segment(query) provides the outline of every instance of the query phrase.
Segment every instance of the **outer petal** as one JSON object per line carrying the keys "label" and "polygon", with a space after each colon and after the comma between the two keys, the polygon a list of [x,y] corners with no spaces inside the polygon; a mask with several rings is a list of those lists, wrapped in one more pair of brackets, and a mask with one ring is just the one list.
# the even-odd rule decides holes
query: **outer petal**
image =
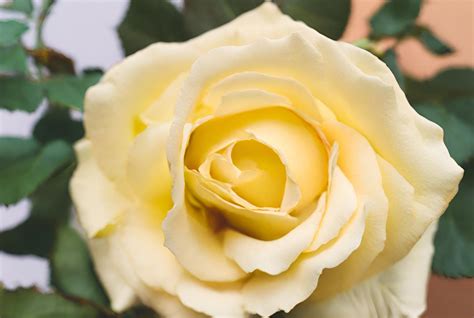
{"label": "outer petal", "polygon": [[188,308],[181,304],[178,298],[162,291],[163,290],[147,287],[136,274],[134,268],[130,265],[130,261],[121,244],[118,236],[113,234],[105,238],[95,239],[89,240],[89,246],[94,257],[93,259],[96,270],[105,286],[107,292],[112,302],[112,308],[118,311],[122,311],[133,304],[138,297],[141,302],[150,307],[165,318],[204,318],[204,316]]}
{"label": "outer petal", "polygon": [[74,146],[78,157],[79,165],[75,172],[70,184],[71,195],[78,213],[79,221],[89,237],[93,237],[103,235],[115,225],[126,210],[129,203],[125,197],[118,192],[114,184],[106,178],[101,170],[97,165],[92,152],[90,141],[83,139]]}
{"label": "outer petal", "polygon": [[426,231],[407,256],[385,271],[374,277],[357,285],[349,291],[340,294],[324,302],[313,302],[309,300],[296,307],[290,314],[289,318],[297,318],[316,317],[320,318],[349,317],[379,318],[383,317],[400,318],[404,317],[411,318],[419,317],[426,310],[426,298],[427,284],[433,252],[433,238],[437,224],[433,224]]}
{"label": "outer petal", "polygon": [[86,94],[84,120],[87,138],[91,140],[95,155],[99,165],[107,177],[119,183],[122,188],[126,189],[124,182],[128,152],[134,137],[140,130],[142,124],[139,115],[156,101],[176,77],[188,70],[198,54],[193,48],[185,44],[158,43],[152,45],[128,58],[108,71],[98,84],[88,90]]}

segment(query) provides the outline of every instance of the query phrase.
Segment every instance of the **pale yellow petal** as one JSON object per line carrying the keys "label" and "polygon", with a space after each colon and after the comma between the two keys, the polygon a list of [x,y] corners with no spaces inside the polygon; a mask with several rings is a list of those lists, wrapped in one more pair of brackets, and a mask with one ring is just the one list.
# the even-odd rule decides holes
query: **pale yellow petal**
{"label": "pale yellow petal", "polygon": [[109,251],[110,247],[105,237],[101,239],[93,239],[87,241],[93,260],[95,269],[110,299],[112,311],[113,310],[117,312],[122,312],[136,303],[138,299],[132,286],[130,286],[116,267],[115,267],[114,262],[110,257]]}
{"label": "pale yellow petal", "polygon": [[166,153],[166,146],[168,137],[169,127],[168,123],[156,124],[149,127],[136,137],[130,148],[127,167],[127,179],[132,189],[142,200],[153,204],[164,214],[172,207],[171,194],[171,178]]}
{"label": "pale yellow petal", "polygon": [[190,68],[198,53],[191,47],[185,44],[158,43],[150,46],[130,56],[107,72],[99,83],[88,90],[85,99],[85,105],[84,120],[87,138],[91,140],[94,153],[99,165],[107,177],[119,183],[121,187],[126,188],[124,183],[128,153],[134,137],[141,129],[142,122],[139,115],[157,100],[175,78]]}
{"label": "pale yellow petal", "polygon": [[353,186],[338,166],[337,168],[338,148],[337,143],[331,152],[329,164],[329,178],[328,197],[326,206],[321,223],[313,241],[308,248],[307,251],[314,251],[331,240],[336,237],[343,227],[349,220],[353,213],[355,213],[357,206],[357,198]]}
{"label": "pale yellow petal", "polygon": [[183,72],[172,81],[170,82],[169,86],[165,89],[160,97],[147,109],[139,115],[140,119],[144,124],[159,123],[165,123],[171,121],[173,118],[176,102],[178,97],[181,90],[182,85],[188,73]]}
{"label": "pale yellow petal", "polygon": [[182,303],[196,311],[207,314],[212,317],[233,318],[243,318],[248,317],[244,311],[242,297],[240,290],[242,286],[242,282],[230,283],[215,283],[211,284],[197,280],[191,277],[187,277],[178,285],[177,294]]}
{"label": "pale yellow petal", "polygon": [[273,275],[277,275],[288,269],[290,266],[310,244],[318,228],[320,220],[326,204],[326,195],[324,192],[319,199],[316,208],[313,204],[311,213],[304,221],[291,231],[282,237],[275,240],[265,241],[251,237],[231,229],[225,230],[224,235],[224,249],[227,256],[236,261],[243,270],[247,272],[251,272],[258,270]]}
{"label": "pale yellow petal", "polygon": [[273,276],[260,272],[256,272],[246,284],[242,290],[246,310],[251,313],[256,313],[262,316],[268,316],[280,310],[288,312],[295,306],[309,297],[317,287],[322,271],[326,269],[323,274],[329,269],[339,265],[342,262],[359,246],[364,232],[366,215],[365,211],[365,207],[362,202],[357,211],[353,216],[352,220],[345,226],[340,236],[318,250],[301,256],[288,270],[278,275]]}
{"label": "pale yellow petal", "polygon": [[191,45],[203,51],[207,51],[217,47],[232,45],[242,45],[250,43],[261,38],[278,38],[289,34],[303,27],[301,23],[297,23],[287,16],[282,14],[276,5],[268,1],[255,9],[243,14],[230,22],[220,27],[205,33],[189,41]]}
{"label": "pale yellow petal", "polygon": [[315,129],[291,111],[284,108],[275,107],[240,113],[232,116],[212,119],[201,124],[193,131],[186,154],[186,166],[195,169],[204,161],[209,152],[215,149],[215,145],[227,144],[231,140],[238,138],[248,139],[247,135],[253,136],[258,140],[276,150],[287,168],[287,175],[296,182],[301,192],[302,197],[297,207],[303,207],[314,200],[327,186],[327,161],[328,155],[321,139]]}
{"label": "pale yellow petal", "polygon": [[308,118],[319,121],[326,120],[334,120],[335,118],[331,111],[323,104],[313,96],[307,88],[294,79],[267,75],[263,73],[249,72],[244,72],[231,75],[218,82],[209,89],[203,99],[204,105],[211,109],[217,108],[219,105],[224,104],[222,100],[226,96],[230,94],[234,94],[240,91],[253,90],[259,90],[287,98],[290,103],[290,107]]}
{"label": "pale yellow petal", "polygon": [[388,203],[382,185],[382,177],[378,166],[376,154],[366,139],[353,129],[341,123],[328,121],[322,124],[321,128],[331,143],[337,142],[339,146],[339,155],[338,164],[354,188],[358,201],[366,201],[367,216],[365,232],[360,246],[346,261],[336,268],[325,271],[321,278],[315,297],[326,298],[352,286],[356,282],[360,281],[372,262],[383,249],[386,237],[386,227],[388,208]]}
{"label": "pale yellow petal", "polygon": [[387,236],[384,249],[377,257],[366,275],[368,276],[394,263],[406,255],[420,237],[420,233],[423,233],[426,224],[421,220],[417,210],[421,208],[419,203],[415,202],[415,190],[398,172],[393,166],[379,156],[377,161],[382,175],[384,190],[388,199],[389,205],[389,212],[387,220]]}
{"label": "pale yellow petal", "polygon": [[71,180],[70,187],[71,194],[77,213],[80,222],[89,237],[104,235],[117,224],[127,208],[129,204],[128,199],[119,193],[114,184],[105,177],[102,171],[97,165],[92,149],[90,140],[84,139],[75,144],[75,150],[78,157],[79,164]]}
{"label": "pale yellow petal", "polygon": [[357,285],[349,290],[323,302],[317,302],[310,299],[298,306],[289,314],[288,318],[298,318],[315,317],[322,318],[345,317],[357,317],[378,318],[382,317],[403,318],[419,318],[426,309],[427,284],[430,273],[430,269],[433,252],[433,238],[436,227],[434,223],[426,231],[410,252],[401,260],[376,276]]}
{"label": "pale yellow petal", "polygon": [[256,238],[268,240],[277,238],[283,235],[298,225],[299,219],[290,215],[273,211],[268,211],[264,209],[250,209],[237,205],[226,199],[223,195],[219,195],[217,191],[211,191],[212,187],[197,173],[188,170],[185,172],[187,186],[194,195],[199,198],[197,205],[202,204],[211,210],[218,209],[215,213],[223,216],[228,223],[241,232]]}
{"label": "pale yellow petal", "polygon": [[164,245],[164,236],[161,228],[161,224],[164,216],[162,212],[142,207],[137,206],[129,210],[124,218],[124,222],[117,231],[116,236],[129,260],[129,264],[133,267],[137,275],[144,284],[152,288],[163,290],[170,294],[175,294],[178,281],[182,278],[184,271],[174,256]]}

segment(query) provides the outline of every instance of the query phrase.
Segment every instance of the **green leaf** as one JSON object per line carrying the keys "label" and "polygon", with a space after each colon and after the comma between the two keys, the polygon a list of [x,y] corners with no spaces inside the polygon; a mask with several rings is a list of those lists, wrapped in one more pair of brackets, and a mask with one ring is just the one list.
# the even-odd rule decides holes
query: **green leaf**
{"label": "green leaf", "polygon": [[32,0],[9,0],[7,3],[0,7],[0,8],[8,10],[17,11],[22,12],[30,16],[33,11],[33,7]]}
{"label": "green leaf", "polygon": [[72,144],[84,136],[84,129],[81,121],[73,120],[70,115],[70,111],[67,109],[56,107],[52,107],[39,120],[34,127],[33,134],[36,139],[42,143],[47,143],[51,141],[60,139]]}
{"label": "green leaf", "polygon": [[0,33],[0,46],[10,46],[18,43],[21,38],[22,34],[28,29],[27,25],[21,22],[14,20],[4,20],[0,22],[0,30],[2,30]]}
{"label": "green leaf", "polygon": [[0,167],[4,167],[14,162],[39,151],[40,145],[33,139],[28,139],[12,137],[0,137]]}
{"label": "green leaf", "polygon": [[452,48],[443,42],[432,33],[428,28],[424,27],[419,27],[418,35],[417,37],[420,41],[425,47],[427,49],[431,52],[438,55],[444,55],[449,54],[455,52]]}
{"label": "green leaf", "polygon": [[65,224],[69,220],[70,214],[71,202],[68,189],[69,184],[69,180],[73,172],[74,165],[71,165],[60,172],[41,185],[30,197],[31,202],[30,217],[25,221],[16,227],[6,231],[0,232],[0,250],[15,255],[36,255],[42,257],[48,257],[51,253],[56,237],[56,230],[59,225]]}
{"label": "green leaf", "polygon": [[87,247],[75,230],[68,226],[64,226],[59,229],[55,245],[50,259],[50,263],[52,274],[52,282],[54,286],[67,295],[74,296],[89,300],[95,303],[107,306],[108,302],[106,297],[96,276],[90,259]]}
{"label": "green leaf", "polygon": [[101,316],[99,311],[95,308],[83,302],[75,302],[71,300],[54,293],[43,294],[34,289],[18,289],[13,291],[9,291],[2,288],[0,290],[0,316],[3,318],[92,318]]}
{"label": "green leaf", "polygon": [[27,56],[22,46],[18,44],[6,47],[0,47],[0,74],[5,73],[18,73],[25,74],[27,71]]}
{"label": "green leaf", "polygon": [[96,71],[92,72],[86,72],[80,77],[69,75],[59,75],[47,80],[44,85],[48,99],[52,104],[56,104],[82,111],[84,97],[86,92],[89,87],[96,84],[100,79],[103,73]]}
{"label": "green leaf", "polygon": [[[468,106],[472,112],[474,109],[474,100],[465,100],[463,101],[456,101],[443,105],[445,106],[434,104],[423,104],[415,105],[415,109],[422,115],[440,125],[444,130],[444,139],[449,151],[451,155],[459,164],[467,161],[474,157],[474,122],[463,116],[459,116],[456,112],[460,108]],[[473,116],[471,113],[471,120]]]}
{"label": "green leaf", "polygon": [[388,49],[384,54],[382,58],[382,61],[386,63],[386,64],[390,69],[394,75],[398,83],[403,90],[404,90],[405,86],[405,80],[404,76],[399,67],[397,61],[397,57],[395,51],[392,49]]}
{"label": "green leaf", "polygon": [[184,7],[184,15],[186,28],[190,36],[193,37],[201,34],[207,31],[222,25],[232,20],[241,14],[254,8],[263,3],[263,0],[203,0],[199,1],[187,0]]}
{"label": "green leaf", "polygon": [[377,38],[385,36],[401,36],[410,29],[410,28],[415,21],[420,11],[421,4],[421,0],[396,0],[392,1],[387,1],[374,15],[370,20],[370,24],[372,29],[371,36]]}
{"label": "green leaf", "polygon": [[440,219],[437,233],[435,237],[435,253],[433,261],[433,269],[436,273],[450,277],[474,277],[474,232],[472,228],[474,221],[474,161],[472,161],[465,167],[465,172],[458,194],[451,203],[444,215]]}
{"label": "green leaf", "polygon": [[11,204],[32,193],[41,184],[45,181],[56,171],[60,168],[72,162],[73,154],[71,146],[62,141],[56,141],[46,145],[36,154],[25,157],[10,164],[0,167],[0,203],[7,204]]}
{"label": "green leaf", "polygon": [[30,80],[24,77],[0,77],[0,108],[4,108],[8,110],[19,110],[29,112],[35,111],[43,99],[43,94],[41,86],[36,82]]}
{"label": "green leaf", "polygon": [[339,39],[342,35],[346,27],[351,11],[351,0],[334,0],[330,1],[324,0],[276,0],[283,12],[289,15],[296,20],[300,20],[319,32],[333,39]]}
{"label": "green leaf", "polygon": [[131,0],[125,17],[117,29],[126,55],[129,55],[155,42],[175,42],[187,39],[186,33],[184,26],[183,16],[172,4],[165,0]]}
{"label": "green leaf", "polygon": [[50,222],[37,218],[31,217],[16,227],[15,228],[0,232],[0,250],[7,253],[15,255],[35,255],[41,257],[47,257],[49,254],[54,244],[55,236],[55,226]]}
{"label": "green leaf", "polygon": [[455,99],[463,98],[474,97],[474,69],[470,68],[450,68],[440,72],[430,79],[421,81],[411,78],[406,78],[406,89],[405,91],[409,100],[412,104],[427,102],[434,102],[441,103]]}

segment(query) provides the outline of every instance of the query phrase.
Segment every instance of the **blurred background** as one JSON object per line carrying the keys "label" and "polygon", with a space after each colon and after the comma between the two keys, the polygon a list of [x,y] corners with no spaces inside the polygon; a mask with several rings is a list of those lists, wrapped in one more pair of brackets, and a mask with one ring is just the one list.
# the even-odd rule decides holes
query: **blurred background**
{"label": "blurred background", "polygon": [[[90,68],[107,69],[125,56],[119,35],[116,30],[126,16],[129,0],[57,0],[43,26],[43,41],[50,47],[74,60],[77,72]],[[438,72],[447,68],[474,68],[474,0],[425,0],[416,22],[430,29],[434,35],[454,52],[447,54],[433,54],[419,39],[408,37],[398,40],[391,37],[380,39],[373,43],[363,42],[362,46],[376,53],[382,52],[387,48],[393,48],[401,72],[409,78],[424,80],[434,77]],[[430,283],[428,311],[425,316],[430,318],[459,317],[474,317],[474,280],[465,278],[453,280],[434,275]],[[49,288],[49,269],[47,260],[37,256],[16,256],[0,251],[0,280],[7,288],[26,287],[34,285],[45,291]],[[349,20],[340,40],[359,44],[362,39],[368,39],[371,32],[370,18],[386,3],[378,0],[352,0]],[[36,122],[43,116],[48,107],[44,103],[31,113],[0,108],[0,136],[11,136],[30,137]],[[10,206],[0,206],[0,231],[7,231],[22,223],[28,218],[31,205],[29,199],[24,199]],[[33,47],[37,37],[34,20],[31,27],[23,36],[23,41],[28,47]],[[19,12],[0,10],[0,19],[15,19],[22,15]],[[73,119],[81,119],[80,111],[73,110],[71,115]],[[171,1],[177,8],[183,8],[184,4],[182,0]],[[33,0],[34,7],[40,7],[42,0]],[[8,0],[0,0],[0,6],[8,4]],[[471,212],[473,206],[466,205]],[[470,224],[472,232],[474,224]],[[193,0],[198,4],[200,0]]]}

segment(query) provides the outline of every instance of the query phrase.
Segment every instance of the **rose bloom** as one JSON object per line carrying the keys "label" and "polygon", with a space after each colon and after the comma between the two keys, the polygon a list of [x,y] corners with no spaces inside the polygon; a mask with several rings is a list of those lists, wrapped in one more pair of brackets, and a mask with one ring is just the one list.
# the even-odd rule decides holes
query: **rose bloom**
{"label": "rose bloom", "polygon": [[271,3],[264,4],[223,26],[184,43],[157,43],[139,51],[111,69],[98,84],[87,92],[84,117],[86,137],[76,145],[79,165],[71,182],[72,196],[93,257],[95,267],[116,311],[122,311],[138,302],[148,305],[165,317],[248,317],[254,314],[266,317],[283,310],[291,317],[418,317],[425,309],[426,286],[433,250],[432,239],[437,220],[455,194],[463,171],[450,156],[443,142],[443,129],[414,112],[387,66],[370,53],[346,43],[332,41],[304,24],[284,15]]}

